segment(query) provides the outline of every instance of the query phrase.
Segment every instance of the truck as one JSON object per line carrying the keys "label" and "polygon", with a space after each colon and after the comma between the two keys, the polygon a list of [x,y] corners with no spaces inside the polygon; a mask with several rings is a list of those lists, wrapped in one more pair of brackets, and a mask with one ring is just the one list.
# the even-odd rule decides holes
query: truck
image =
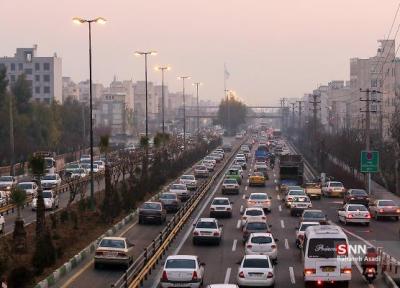
{"label": "truck", "polygon": [[56,173],[56,159],[55,161],[56,154],[55,152],[45,151],[36,151],[38,152],[34,152],[34,156],[37,157],[43,157],[43,158],[45,162],[45,173],[48,174],[52,174]]}
{"label": "truck", "polygon": [[262,144],[260,144],[255,152],[255,160],[258,161],[266,162],[266,161],[270,154],[266,145]]}
{"label": "truck", "polygon": [[279,180],[280,190],[283,191],[289,186],[299,186],[303,184],[303,176],[304,166],[303,159],[301,155],[291,154],[281,155],[280,157]]}

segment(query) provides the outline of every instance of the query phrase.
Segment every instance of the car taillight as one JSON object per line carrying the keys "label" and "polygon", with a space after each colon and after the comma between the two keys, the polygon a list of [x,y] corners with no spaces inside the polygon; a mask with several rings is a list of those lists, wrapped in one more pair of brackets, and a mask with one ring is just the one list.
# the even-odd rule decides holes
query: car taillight
{"label": "car taillight", "polygon": [[252,245],[248,245],[245,247],[251,249],[252,247]]}
{"label": "car taillight", "polygon": [[379,209],[379,212],[382,213],[384,212],[384,209]]}
{"label": "car taillight", "polygon": [[211,208],[211,211],[215,211],[215,208]]}
{"label": "car taillight", "polygon": [[195,271],[193,271],[192,279],[193,281],[197,281],[198,279],[197,272]]}
{"label": "car taillight", "polygon": [[353,197],[349,198],[352,200],[355,200],[355,198]]}
{"label": "car taillight", "polygon": [[121,257],[126,257],[127,256],[126,253],[122,252],[118,252],[117,255]]}
{"label": "car taillight", "polygon": [[375,268],[368,268],[367,271],[367,273],[375,273]]}
{"label": "car taillight", "polygon": [[242,270],[239,274],[239,278],[245,278],[244,273]]}
{"label": "car taillight", "polygon": [[219,232],[215,232],[214,231],[213,236],[219,236],[221,234]]}
{"label": "car taillight", "polygon": [[231,208],[229,207],[225,210],[230,211],[231,211]]}
{"label": "car taillight", "polygon": [[298,239],[304,240],[302,239],[304,239],[304,235],[300,234],[299,236],[298,234]]}
{"label": "car taillight", "polygon": [[309,269],[304,269],[304,274],[307,275],[311,275],[316,273],[316,269],[311,268]]}
{"label": "car taillight", "polygon": [[161,280],[164,281],[168,281],[168,277],[166,272],[164,269]]}
{"label": "car taillight", "polygon": [[351,268],[345,268],[340,270],[342,274],[351,274],[352,271]]}
{"label": "car taillight", "polygon": [[245,220],[248,218],[245,216],[242,217],[244,221]]}
{"label": "car taillight", "polygon": [[366,216],[367,219],[370,219],[371,217],[370,213],[367,213]]}
{"label": "car taillight", "polygon": [[194,231],[193,234],[193,235],[198,236],[199,234],[199,232],[198,231]]}
{"label": "car taillight", "polygon": [[96,255],[101,256],[99,255],[103,255],[103,252],[101,251],[96,251],[95,254]]}
{"label": "car taillight", "polygon": [[272,272],[268,272],[267,277],[268,278],[273,278],[273,273]]}
{"label": "car taillight", "polygon": [[288,201],[292,201],[294,199],[292,197],[288,197]]}
{"label": "car taillight", "polygon": [[346,218],[353,218],[353,215],[352,214],[348,214]]}
{"label": "car taillight", "polygon": [[396,213],[400,213],[400,209],[396,209]]}
{"label": "car taillight", "polygon": [[264,216],[262,216],[262,220],[266,220],[266,217]]}
{"label": "car taillight", "polygon": [[271,247],[272,249],[276,249],[277,246],[275,245],[271,245]]}

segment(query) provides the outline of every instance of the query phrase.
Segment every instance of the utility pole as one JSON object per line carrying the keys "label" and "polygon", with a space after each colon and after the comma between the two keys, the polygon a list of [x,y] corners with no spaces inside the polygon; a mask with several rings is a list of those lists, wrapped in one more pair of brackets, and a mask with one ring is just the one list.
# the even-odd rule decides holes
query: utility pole
{"label": "utility pole", "polygon": [[[310,147],[316,147],[315,145],[318,145],[318,149],[319,147],[320,148],[320,144],[317,138],[317,114],[318,104],[322,103],[320,102],[322,101],[317,101],[317,98],[321,95],[319,95],[315,93],[311,95],[309,95],[313,97],[313,101],[308,102],[313,105],[312,109],[313,115],[313,130],[312,135],[313,133],[312,140],[310,141],[314,141],[314,145],[310,145],[312,146]],[[322,154],[317,152],[319,149],[316,151],[313,151],[313,155],[315,155],[315,162],[317,168],[321,163],[319,163],[317,154]],[[322,159],[322,157],[319,158]],[[318,167],[321,168],[323,167]]]}
{"label": "utility pole", "polygon": [[[375,97],[371,100],[371,94],[375,95],[382,92],[375,90],[369,90],[371,89],[362,90],[360,87],[360,92],[366,93],[366,99],[359,98],[361,102],[365,102],[366,106],[364,111],[360,109],[360,112],[366,113],[365,138],[366,151],[370,151],[370,120],[371,112],[376,113],[377,111],[376,107],[372,110],[371,107],[370,102],[375,102],[373,103],[379,102]],[[367,173],[367,191],[369,195],[371,192],[371,173]]]}
{"label": "utility pole", "polygon": [[291,121],[292,119],[291,123],[292,121],[291,125],[291,128],[294,129],[294,125],[295,113],[295,103],[290,103],[291,106],[292,104],[292,117]]}
{"label": "utility pole", "polygon": [[305,101],[299,100],[297,101],[298,105],[298,110],[299,108],[298,112],[299,114],[298,125],[298,131],[299,129],[299,132],[302,127],[302,103]]}
{"label": "utility pole", "polygon": [[281,112],[281,129],[282,131],[285,130],[285,114],[284,110],[285,104],[286,99],[285,98],[281,98],[280,100]]}
{"label": "utility pole", "polygon": [[13,104],[12,99],[13,101],[13,96],[11,92],[9,94],[9,107],[10,127],[10,146],[11,150],[10,173],[11,176],[15,176],[15,154],[14,135],[14,129],[13,108]]}

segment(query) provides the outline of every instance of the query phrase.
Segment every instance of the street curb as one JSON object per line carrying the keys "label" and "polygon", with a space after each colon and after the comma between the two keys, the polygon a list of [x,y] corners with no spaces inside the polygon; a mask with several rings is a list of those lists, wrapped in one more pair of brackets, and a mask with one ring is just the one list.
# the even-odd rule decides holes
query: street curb
{"label": "street curb", "polygon": [[387,287],[392,288],[397,288],[399,287],[394,281],[390,275],[389,275],[386,271],[382,273],[382,277],[384,281],[387,286]]}
{"label": "street curb", "polygon": [[68,274],[84,260],[92,254],[95,250],[99,242],[103,237],[115,235],[121,229],[132,221],[134,217],[137,213],[136,209],[111,228],[105,233],[91,243],[85,248],[60,267],[47,277],[36,285],[33,287],[38,288],[46,288],[50,287],[54,285],[63,277]]}

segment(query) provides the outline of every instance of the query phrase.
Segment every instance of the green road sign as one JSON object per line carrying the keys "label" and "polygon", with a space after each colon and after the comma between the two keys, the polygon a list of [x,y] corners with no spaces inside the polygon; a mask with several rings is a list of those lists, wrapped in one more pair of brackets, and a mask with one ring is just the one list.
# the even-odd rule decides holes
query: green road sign
{"label": "green road sign", "polygon": [[361,151],[361,162],[360,160],[361,166],[361,172],[366,173],[377,173],[379,170],[379,152],[377,151]]}

